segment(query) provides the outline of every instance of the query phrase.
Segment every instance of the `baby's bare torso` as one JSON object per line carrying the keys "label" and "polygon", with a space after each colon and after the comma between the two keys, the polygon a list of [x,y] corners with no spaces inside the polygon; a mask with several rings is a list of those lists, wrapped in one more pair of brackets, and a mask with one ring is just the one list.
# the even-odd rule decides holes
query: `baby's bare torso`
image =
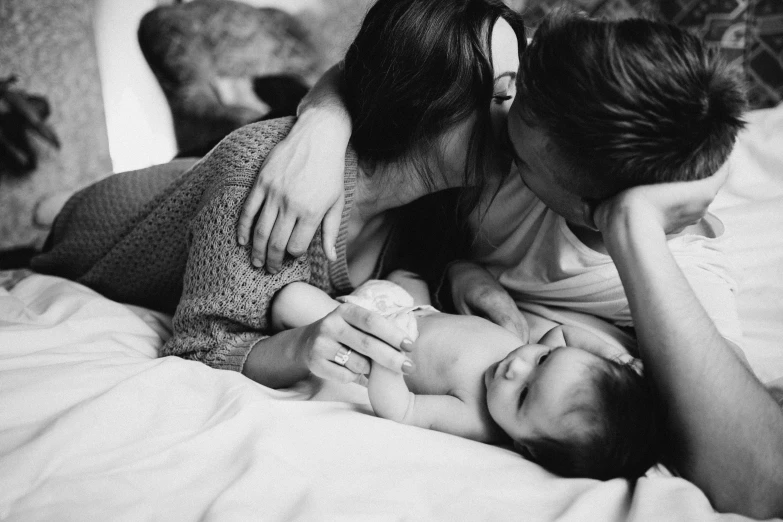
{"label": "baby's bare torso", "polygon": [[505,357],[508,353],[522,344],[518,338],[506,330],[481,318],[469,316],[460,316],[424,311],[415,313],[419,332],[419,336],[410,355],[416,369],[414,373],[405,377],[409,389],[416,394],[445,395],[454,395],[464,400],[470,397],[482,408],[486,410],[485,395],[484,374],[488,367]]}

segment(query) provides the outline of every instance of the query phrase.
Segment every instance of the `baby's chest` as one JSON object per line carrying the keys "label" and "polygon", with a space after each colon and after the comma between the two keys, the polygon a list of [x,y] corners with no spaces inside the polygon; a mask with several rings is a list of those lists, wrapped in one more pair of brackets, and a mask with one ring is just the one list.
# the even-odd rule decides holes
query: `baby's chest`
{"label": "baby's chest", "polygon": [[441,350],[430,348],[425,348],[416,351],[410,355],[416,369],[414,373],[405,377],[410,391],[419,394],[438,394],[443,395],[452,394],[456,390],[468,391],[472,394],[479,393],[477,383],[483,386],[483,371],[477,358],[455,350]]}

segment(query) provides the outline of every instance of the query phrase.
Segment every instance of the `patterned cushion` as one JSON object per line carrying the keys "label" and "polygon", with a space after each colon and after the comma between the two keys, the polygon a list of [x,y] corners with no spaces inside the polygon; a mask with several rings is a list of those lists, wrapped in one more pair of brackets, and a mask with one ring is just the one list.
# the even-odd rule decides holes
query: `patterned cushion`
{"label": "patterned cushion", "polygon": [[657,14],[657,0],[506,0],[508,5],[522,13],[526,23],[530,27],[535,27],[538,23],[547,13],[556,8],[566,6],[583,11],[591,15],[615,19],[620,19],[639,16],[648,16]]}
{"label": "patterned cushion", "polygon": [[253,78],[288,76],[301,79],[307,84],[312,84],[326,68],[318,49],[310,40],[308,32],[295,17],[277,9],[261,8],[229,0],[197,0],[190,2],[158,6],[146,14],[140,22],[138,34],[140,48],[163,90],[170,105],[178,147],[182,153],[192,153],[208,148],[238,127],[257,120],[266,114],[262,103],[249,103]]}
{"label": "patterned cushion", "polygon": [[659,16],[680,26],[691,29],[722,54],[747,80],[749,88],[749,99],[751,108],[771,107],[783,101],[783,0],[507,0],[508,4],[521,12],[530,27],[535,27],[542,17],[554,8],[566,5],[585,11],[591,15],[617,19],[639,16]]}
{"label": "patterned cushion", "polygon": [[749,87],[749,99],[751,108],[771,107],[783,101],[783,2],[779,0],[702,0],[695,2],[691,0],[660,0],[660,9],[662,17],[679,25],[693,30],[723,54],[732,66],[737,68],[747,79]]}

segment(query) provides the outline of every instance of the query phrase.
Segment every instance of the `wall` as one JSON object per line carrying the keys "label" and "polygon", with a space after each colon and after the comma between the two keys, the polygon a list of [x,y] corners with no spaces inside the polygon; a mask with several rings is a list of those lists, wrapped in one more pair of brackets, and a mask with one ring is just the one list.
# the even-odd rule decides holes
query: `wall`
{"label": "wall", "polygon": [[[42,242],[48,229],[35,226],[33,219],[35,204],[44,196],[76,190],[110,173],[136,169],[167,161],[176,151],[170,112],[162,92],[139,50],[136,33],[141,17],[152,8],[170,0],[0,0],[0,77],[14,72],[20,76],[20,87],[47,96],[54,110],[49,120],[64,144],[60,152],[42,148],[41,164],[34,174],[18,179],[5,177],[0,180],[0,249]],[[330,62],[339,61],[373,0],[244,0],[258,7],[276,7],[301,17]]]}
{"label": "wall", "polygon": [[143,15],[157,6],[156,0],[95,0],[94,24],[98,58],[105,108],[109,147],[114,171],[122,172],[168,161],[177,153],[171,115],[165,96],[148,66],[140,50],[137,37],[138,26]]}
{"label": "wall", "polygon": [[33,208],[42,196],[87,185],[111,171],[103,104],[92,26],[92,0],[1,0],[0,5],[0,76],[16,74],[19,78],[18,86],[32,93],[44,95],[50,102],[52,110],[49,122],[60,138],[63,147],[59,151],[41,146],[40,164],[36,171],[23,177],[1,176],[0,181],[0,249],[38,242],[45,236],[47,230],[36,227],[33,222]]}

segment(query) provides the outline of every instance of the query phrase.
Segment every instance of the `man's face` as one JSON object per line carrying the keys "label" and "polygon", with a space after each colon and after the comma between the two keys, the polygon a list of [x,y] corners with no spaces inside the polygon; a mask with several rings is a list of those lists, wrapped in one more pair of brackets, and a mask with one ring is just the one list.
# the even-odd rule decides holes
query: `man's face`
{"label": "man's face", "polygon": [[591,219],[588,201],[600,200],[609,195],[606,191],[596,184],[587,183],[575,173],[575,169],[571,166],[540,127],[531,126],[523,120],[518,105],[520,101],[518,96],[511,108],[508,118],[509,145],[520,176],[529,189],[552,210],[562,216],[570,223],[580,226],[590,226]]}

